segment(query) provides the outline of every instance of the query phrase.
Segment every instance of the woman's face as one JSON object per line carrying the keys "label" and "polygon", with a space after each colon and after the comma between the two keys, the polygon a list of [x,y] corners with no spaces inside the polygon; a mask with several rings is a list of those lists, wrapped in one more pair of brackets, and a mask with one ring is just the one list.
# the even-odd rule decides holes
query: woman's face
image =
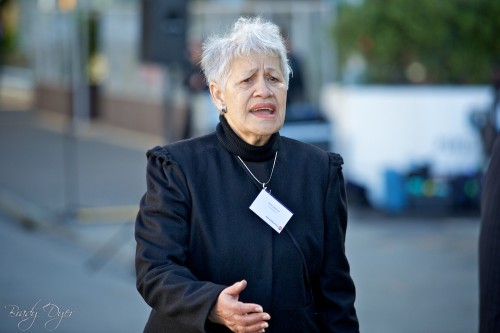
{"label": "woman's face", "polygon": [[230,71],[227,82],[224,88],[215,83],[210,83],[210,91],[215,102],[220,109],[221,105],[225,104],[227,108],[226,119],[233,130],[246,142],[253,145],[263,145],[268,141],[271,135],[279,131],[285,120],[287,90],[285,80],[280,67],[279,57],[259,55],[247,58],[236,58],[231,62]]}

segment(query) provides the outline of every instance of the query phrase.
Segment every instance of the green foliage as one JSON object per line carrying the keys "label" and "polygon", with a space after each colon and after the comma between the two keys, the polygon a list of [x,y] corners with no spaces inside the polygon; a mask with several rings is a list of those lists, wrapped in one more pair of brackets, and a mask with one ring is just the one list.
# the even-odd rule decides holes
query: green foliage
{"label": "green foliage", "polygon": [[344,68],[350,56],[355,53],[360,53],[366,62],[365,81],[371,83],[483,84],[490,83],[494,69],[500,62],[500,0],[364,0],[362,4],[358,5],[344,3],[339,6],[339,17],[332,31],[339,50],[340,67]]}
{"label": "green foliage", "polygon": [[13,54],[16,50],[17,39],[18,39],[17,32],[17,8],[16,3],[12,0],[0,0],[0,57],[3,62],[5,57]]}

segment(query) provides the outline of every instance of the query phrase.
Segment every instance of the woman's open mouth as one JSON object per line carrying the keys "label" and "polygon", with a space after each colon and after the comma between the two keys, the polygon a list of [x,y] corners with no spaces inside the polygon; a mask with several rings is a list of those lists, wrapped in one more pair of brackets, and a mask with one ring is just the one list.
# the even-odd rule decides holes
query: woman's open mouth
{"label": "woman's open mouth", "polygon": [[276,109],[275,105],[270,103],[265,103],[267,104],[259,104],[254,106],[250,111],[253,114],[257,116],[267,117],[274,116]]}

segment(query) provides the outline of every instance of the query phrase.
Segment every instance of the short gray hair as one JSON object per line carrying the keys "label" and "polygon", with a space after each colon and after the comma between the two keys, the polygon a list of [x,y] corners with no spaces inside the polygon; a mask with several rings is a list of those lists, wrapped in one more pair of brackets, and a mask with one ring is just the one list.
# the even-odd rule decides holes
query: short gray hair
{"label": "short gray hair", "polygon": [[241,17],[235,21],[233,26],[225,35],[213,36],[207,39],[203,46],[203,52],[201,62],[201,67],[205,76],[207,83],[214,82],[224,87],[228,78],[230,69],[229,67],[232,60],[251,56],[253,53],[276,56],[280,59],[281,70],[284,76],[286,85],[288,88],[289,76],[292,71],[288,62],[286,45],[279,28],[276,24],[265,20],[260,17],[247,18]]}

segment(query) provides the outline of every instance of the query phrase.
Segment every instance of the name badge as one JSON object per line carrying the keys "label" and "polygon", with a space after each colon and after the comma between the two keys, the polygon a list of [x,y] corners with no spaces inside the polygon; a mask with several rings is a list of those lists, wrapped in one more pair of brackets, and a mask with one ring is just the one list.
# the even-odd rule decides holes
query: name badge
{"label": "name badge", "polygon": [[269,193],[263,189],[254,201],[249,208],[277,232],[280,233],[293,215],[293,213],[276,199]]}

